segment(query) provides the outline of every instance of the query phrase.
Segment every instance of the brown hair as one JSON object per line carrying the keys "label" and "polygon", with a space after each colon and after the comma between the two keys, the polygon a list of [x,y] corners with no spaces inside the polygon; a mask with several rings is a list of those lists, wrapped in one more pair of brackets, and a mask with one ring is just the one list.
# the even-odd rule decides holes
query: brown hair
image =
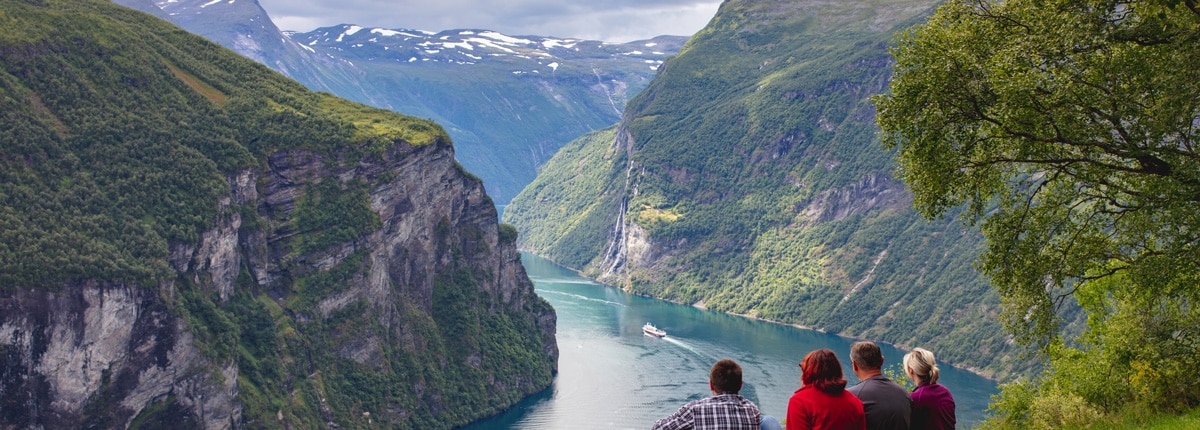
{"label": "brown hair", "polygon": [[808,353],[800,364],[802,371],[801,383],[806,386],[811,386],[831,394],[838,394],[845,388],[847,381],[843,376],[843,371],[834,351],[827,349],[819,349]]}
{"label": "brown hair", "polygon": [[719,394],[738,394],[742,385],[742,372],[741,368],[734,360],[726,358],[718,361],[714,364],[710,371],[710,380],[715,391]]}
{"label": "brown hair", "polygon": [[858,365],[858,367],[864,370],[878,370],[882,367],[884,359],[880,349],[875,343],[865,341],[855,343],[851,346],[850,353],[850,357],[852,362]]}

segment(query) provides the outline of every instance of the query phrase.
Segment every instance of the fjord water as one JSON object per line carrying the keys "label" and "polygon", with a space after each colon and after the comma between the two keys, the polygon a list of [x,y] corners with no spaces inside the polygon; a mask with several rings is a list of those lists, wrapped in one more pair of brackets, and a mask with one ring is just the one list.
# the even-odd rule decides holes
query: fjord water
{"label": "fjord water", "polygon": [[[765,414],[784,418],[788,399],[799,386],[799,362],[805,353],[822,347],[836,351],[851,384],[858,382],[849,369],[848,350],[854,340],[823,333],[735,316],[633,295],[592,282],[537,256],[522,253],[522,260],[538,294],[553,305],[558,314],[557,338],[560,351],[559,370],[552,387],[525,400],[499,416],[473,424],[466,429],[646,429],[687,402],[710,395],[706,373],[717,359],[729,357],[743,366],[744,386],[741,394],[755,402]],[[971,373],[942,364],[940,382],[949,388],[956,400],[959,428],[968,428],[983,418],[989,396],[997,392],[996,383]],[[882,344],[886,368],[900,362],[904,352]],[[663,339],[643,335],[641,326],[649,321],[669,333]]]}

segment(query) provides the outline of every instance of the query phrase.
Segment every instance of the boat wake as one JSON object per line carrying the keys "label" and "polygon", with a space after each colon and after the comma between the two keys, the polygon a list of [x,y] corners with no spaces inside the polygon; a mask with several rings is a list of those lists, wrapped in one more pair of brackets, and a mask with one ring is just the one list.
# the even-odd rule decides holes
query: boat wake
{"label": "boat wake", "polygon": [[530,278],[535,284],[540,283],[570,284],[581,285],[590,285],[603,286],[603,285],[587,279],[577,278],[540,277],[529,276]]}
{"label": "boat wake", "polygon": [[711,361],[715,361],[717,357],[711,354],[703,352],[690,344],[673,337],[664,337],[662,340],[676,345],[692,353],[701,358]]}
{"label": "boat wake", "polygon": [[543,294],[551,294],[568,297],[580,300],[602,303],[608,305],[628,308],[629,306],[625,304],[607,300],[588,297],[583,295],[552,290],[537,290],[538,293]]}

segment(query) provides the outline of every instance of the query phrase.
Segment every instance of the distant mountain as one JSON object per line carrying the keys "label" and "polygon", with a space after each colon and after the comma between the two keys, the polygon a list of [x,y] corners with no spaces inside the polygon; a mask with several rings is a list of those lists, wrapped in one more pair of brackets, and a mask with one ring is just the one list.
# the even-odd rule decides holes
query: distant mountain
{"label": "distant mountain", "polygon": [[687,37],[661,36],[653,39],[620,44],[536,36],[510,36],[486,30],[450,30],[433,33],[419,30],[368,28],[346,25],[318,29],[307,33],[279,32],[256,1],[150,0],[114,0],[125,5],[157,13],[188,30],[201,35],[271,67],[315,90],[324,91],[367,104],[436,121],[446,127],[455,143],[456,157],[468,170],[482,178],[489,193],[502,206],[535,177],[537,168],[573,137],[616,123],[626,102],[649,83],[664,59],[679,50]]}
{"label": "distant mountain", "polygon": [[938,357],[1000,378],[1028,372],[1032,365],[1019,357],[997,319],[1001,300],[971,264],[982,249],[982,235],[953,219],[926,221],[912,210],[911,195],[892,175],[891,155],[880,148],[870,96],[886,90],[892,64],[887,49],[895,33],[929,13],[937,0],[841,1],[730,0],[723,3],[714,19],[663,65],[651,84],[629,103],[618,125],[589,134],[565,146],[505,210],[503,219],[521,230],[520,245],[587,274],[637,293],[711,309],[822,329],[835,333],[933,349]]}
{"label": "distant mountain", "polygon": [[214,0],[112,0],[117,3],[155,15],[267,66],[317,91],[324,91],[336,94],[354,94],[359,97],[343,97],[362,102],[366,95],[374,93],[354,83],[360,73],[347,63],[316,54],[288,40],[270,19],[257,1]]}

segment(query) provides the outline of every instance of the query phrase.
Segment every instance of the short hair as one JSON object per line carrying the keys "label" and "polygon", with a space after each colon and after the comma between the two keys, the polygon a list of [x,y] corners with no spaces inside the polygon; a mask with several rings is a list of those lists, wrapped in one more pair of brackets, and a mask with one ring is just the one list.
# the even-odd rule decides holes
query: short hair
{"label": "short hair", "polygon": [[736,394],[740,391],[742,384],[742,369],[734,360],[726,358],[718,361],[713,365],[710,371],[710,381],[718,394]]}
{"label": "short hair", "polygon": [[903,357],[904,367],[917,377],[917,384],[924,382],[932,384],[937,382],[939,375],[939,371],[934,354],[930,351],[920,348],[914,348],[914,350]]}
{"label": "short hair", "polygon": [[859,368],[866,370],[877,370],[882,367],[884,359],[882,355],[881,350],[875,343],[867,341],[853,343],[850,350],[850,357],[852,362],[857,364]]}
{"label": "short hair", "polygon": [[847,381],[843,376],[843,371],[841,365],[834,352],[828,349],[818,349],[807,354],[800,364],[802,370],[801,383],[806,386],[812,386],[822,391],[833,394],[838,394],[845,388]]}

